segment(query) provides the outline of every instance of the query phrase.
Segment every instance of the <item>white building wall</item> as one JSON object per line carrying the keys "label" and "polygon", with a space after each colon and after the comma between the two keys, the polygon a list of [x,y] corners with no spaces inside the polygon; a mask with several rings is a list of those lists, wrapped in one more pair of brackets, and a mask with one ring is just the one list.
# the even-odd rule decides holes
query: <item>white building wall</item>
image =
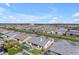
{"label": "white building wall", "polygon": [[54,43],[54,42],[53,38],[51,41],[50,39],[44,47],[45,49],[49,47],[50,45]]}

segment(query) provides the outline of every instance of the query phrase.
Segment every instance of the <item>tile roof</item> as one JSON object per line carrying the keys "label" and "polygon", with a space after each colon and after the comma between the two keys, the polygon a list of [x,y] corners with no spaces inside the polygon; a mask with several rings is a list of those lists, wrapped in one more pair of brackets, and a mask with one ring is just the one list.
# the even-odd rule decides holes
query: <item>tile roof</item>
{"label": "tile roof", "polygon": [[55,31],[55,32],[59,32],[64,33],[68,30],[64,28],[60,28]]}
{"label": "tile roof", "polygon": [[28,37],[29,36],[23,33],[20,33],[13,38],[17,39],[22,40]]}
{"label": "tile roof", "polygon": [[71,30],[66,33],[69,34],[79,35],[79,31],[77,30]]}
{"label": "tile roof", "polygon": [[17,33],[13,32],[9,32],[4,35],[11,37],[17,35]]}
{"label": "tile roof", "polygon": [[28,42],[38,45],[44,47],[42,46],[46,46],[44,45],[50,40],[52,40],[52,38],[40,37],[33,37],[29,39]]}
{"label": "tile roof", "polygon": [[48,49],[51,51],[52,51],[65,55],[77,55],[78,54],[79,56],[79,46],[73,46],[65,40],[60,41],[56,42]]}

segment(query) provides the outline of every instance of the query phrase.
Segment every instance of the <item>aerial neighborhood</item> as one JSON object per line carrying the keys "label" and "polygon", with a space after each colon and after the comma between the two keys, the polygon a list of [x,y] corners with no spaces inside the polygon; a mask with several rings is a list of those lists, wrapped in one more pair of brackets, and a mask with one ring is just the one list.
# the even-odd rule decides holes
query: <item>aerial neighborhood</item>
{"label": "aerial neighborhood", "polygon": [[78,27],[79,25],[77,24],[0,24],[0,55],[79,55],[79,27]]}

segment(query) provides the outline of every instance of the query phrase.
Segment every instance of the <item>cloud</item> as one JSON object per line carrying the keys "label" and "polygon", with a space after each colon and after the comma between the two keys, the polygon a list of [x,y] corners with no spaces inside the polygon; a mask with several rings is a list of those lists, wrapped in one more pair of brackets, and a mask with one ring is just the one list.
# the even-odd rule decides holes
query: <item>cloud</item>
{"label": "cloud", "polygon": [[[15,13],[16,12],[8,11],[7,9],[4,8],[2,8],[0,10],[2,14],[1,14],[1,18],[2,20],[0,20],[2,22],[4,23],[5,22],[5,23],[35,23],[36,22],[36,23],[51,23],[51,22],[56,22],[58,18],[59,18],[51,14],[45,14],[41,16],[38,16],[38,15],[31,15],[32,14],[28,15],[29,14]],[[4,11],[3,11],[4,10]],[[52,19],[53,19],[53,20]],[[2,21],[3,20],[3,21]]]}
{"label": "cloud", "polygon": [[79,19],[72,19],[75,21],[79,21]]}
{"label": "cloud", "polygon": [[57,23],[59,21],[55,20],[52,20],[47,23]]}
{"label": "cloud", "polygon": [[4,8],[0,7],[0,22],[3,23],[1,22],[6,23],[14,23],[12,22],[17,23],[22,23],[20,22],[25,23],[29,22],[27,23],[29,23],[33,21],[34,21],[40,17],[32,15],[17,13],[13,12]]}
{"label": "cloud", "polygon": [[51,20],[47,23],[60,23],[61,20],[59,19],[62,17],[58,16],[54,16],[56,17],[52,17]]}
{"label": "cloud", "polygon": [[76,12],[76,13],[71,16],[75,17],[79,17],[79,12]]}
{"label": "cloud", "polygon": [[56,11],[58,10],[55,8],[50,7],[51,10]]}
{"label": "cloud", "polygon": [[53,17],[54,20],[57,20],[59,18],[57,17]]}
{"label": "cloud", "polygon": [[77,18],[78,19],[73,19],[73,23],[79,23],[79,19]]}
{"label": "cloud", "polygon": [[73,18],[71,22],[74,23],[79,23],[79,12],[76,12],[76,13],[71,16],[76,18]]}
{"label": "cloud", "polygon": [[10,3],[6,3],[6,6],[10,7]]}
{"label": "cloud", "polygon": [[[7,23],[33,23],[31,22],[36,23],[34,22],[39,23],[45,23],[52,22],[56,22],[58,18],[58,15],[57,17],[52,14],[48,13],[50,14],[37,15],[29,14],[30,15],[26,14],[18,13],[14,12],[9,9],[7,9],[0,7],[0,22]],[[10,7],[10,4],[8,3],[5,4],[9,7]],[[52,19],[53,19],[53,20],[52,21]]]}
{"label": "cloud", "polygon": [[0,8],[0,14],[3,14],[5,11],[5,9],[1,7]]}
{"label": "cloud", "polygon": [[76,23],[77,22],[78,24],[79,20],[79,19],[73,19],[71,20],[63,19],[63,16],[57,15],[57,16],[53,14],[43,14],[42,16],[40,15],[41,16],[30,14],[29,15],[27,14],[17,13],[6,9],[1,7],[0,8],[0,23]]}

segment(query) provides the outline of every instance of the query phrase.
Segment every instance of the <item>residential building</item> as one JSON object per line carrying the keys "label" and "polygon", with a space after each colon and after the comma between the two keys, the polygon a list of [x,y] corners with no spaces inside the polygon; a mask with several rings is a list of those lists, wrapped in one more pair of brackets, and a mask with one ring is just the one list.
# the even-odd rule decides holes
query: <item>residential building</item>
{"label": "residential building", "polygon": [[30,44],[39,48],[47,49],[49,47],[53,44],[54,40],[53,38],[48,38],[41,36],[43,37],[32,37],[27,40],[27,42],[31,43]]}
{"label": "residential building", "polygon": [[17,39],[19,41],[25,41],[23,40],[27,41],[27,38],[30,36],[24,33],[20,33],[13,38]]}
{"label": "residential building", "polygon": [[11,37],[12,38],[17,35],[19,34],[15,32],[9,32],[4,34],[4,35],[8,36],[6,37]]}
{"label": "residential building", "polygon": [[79,31],[77,30],[69,30],[71,31],[67,31],[66,34],[67,35],[73,36],[74,37],[78,37],[79,39]]}
{"label": "residential building", "polygon": [[49,52],[56,53],[62,55],[79,55],[79,46],[74,46],[67,41],[65,40],[61,40],[57,42],[54,42],[52,46],[48,49]]}
{"label": "residential building", "polygon": [[61,35],[65,34],[68,29],[62,28],[58,28],[60,29],[55,30],[55,33],[59,35]]}

